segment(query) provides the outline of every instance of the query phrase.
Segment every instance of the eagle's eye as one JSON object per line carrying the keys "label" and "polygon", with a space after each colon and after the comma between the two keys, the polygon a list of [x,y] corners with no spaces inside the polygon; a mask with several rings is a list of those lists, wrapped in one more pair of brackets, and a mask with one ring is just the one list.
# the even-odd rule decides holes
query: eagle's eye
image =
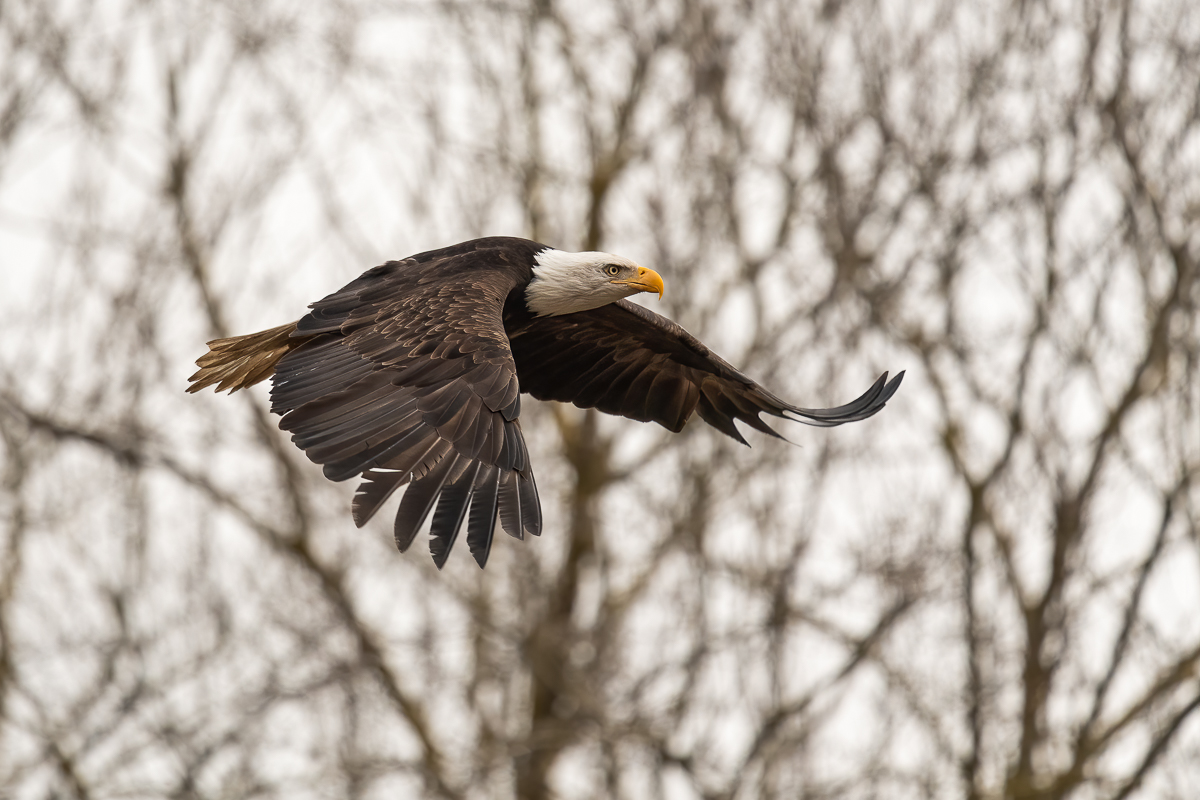
{"label": "eagle's eye", "polygon": [[617,276],[620,272],[620,267],[616,265],[610,264],[605,267],[605,272],[610,276]]}

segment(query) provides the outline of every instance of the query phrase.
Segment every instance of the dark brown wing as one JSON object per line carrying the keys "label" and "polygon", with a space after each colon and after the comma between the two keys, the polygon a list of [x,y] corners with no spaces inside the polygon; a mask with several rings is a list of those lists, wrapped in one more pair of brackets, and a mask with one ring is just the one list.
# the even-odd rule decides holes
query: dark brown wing
{"label": "dark brown wing", "polygon": [[318,302],[296,326],[295,337],[312,337],[283,357],[276,366],[272,391],[272,411],[283,415],[280,425],[332,481],[364,476],[353,503],[354,521],[361,527],[396,489],[409,483],[395,518],[396,544],[403,552],[432,512],[431,551],[440,569],[465,518],[469,548],[480,565],[486,563],[497,513],[505,530],[515,537],[540,533],[541,517],[533,473],[519,423],[520,401],[515,367],[502,323],[502,310],[509,291],[528,282],[531,254],[515,253],[510,245],[488,248],[482,239],[473,249],[455,248],[375,267],[340,291]]}
{"label": "dark brown wing", "polygon": [[851,403],[832,409],[807,409],[788,404],[754,382],[711,351],[705,345],[674,322],[626,300],[596,309],[557,317],[512,317],[509,322],[509,338],[522,390],[539,399],[556,400],[638,420],[657,422],[670,430],[679,431],[693,413],[740,442],[746,443],[734,423],[737,419],[764,433],[779,436],[758,416],[763,413],[816,426],[829,427],[867,418],[880,410],[899,387],[903,371],[888,382],[885,372],[868,391]]}

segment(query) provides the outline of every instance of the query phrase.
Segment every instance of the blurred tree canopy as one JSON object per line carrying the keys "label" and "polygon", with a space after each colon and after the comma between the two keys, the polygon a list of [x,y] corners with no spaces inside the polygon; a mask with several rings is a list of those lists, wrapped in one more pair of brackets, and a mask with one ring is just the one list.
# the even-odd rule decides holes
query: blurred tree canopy
{"label": "blurred tree canopy", "polygon": [[[0,793],[7,797],[1193,798],[1200,776],[1200,71],[1200,7],[1190,0],[986,0],[880,3],[851,0],[336,0],[310,4],[245,0],[6,0],[0,8]],[[781,396],[808,407],[849,400],[883,369],[909,370],[903,389],[879,417],[832,431],[788,427],[791,444],[754,436],[749,450],[696,423],[677,434],[568,407],[525,403],[526,428],[545,502],[545,536],[498,542],[485,573],[459,551],[440,574],[422,552],[394,553],[386,519],[357,531],[347,515],[352,486],[329,484],[275,426],[263,387],[232,397],[182,393],[204,340],[280,324],[376,263],[488,233],[522,235],[568,249],[606,249],[655,267],[668,281],[663,310]]]}

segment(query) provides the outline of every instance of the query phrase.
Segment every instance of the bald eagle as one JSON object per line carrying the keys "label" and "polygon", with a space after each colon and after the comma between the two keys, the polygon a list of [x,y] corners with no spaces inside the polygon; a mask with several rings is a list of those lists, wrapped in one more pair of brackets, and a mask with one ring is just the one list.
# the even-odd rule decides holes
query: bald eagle
{"label": "bald eagle", "polygon": [[363,476],[352,505],[353,521],[361,528],[397,489],[408,484],[394,521],[396,547],[405,552],[432,511],[430,550],[440,570],[465,519],[469,550],[482,568],[487,560],[498,515],[504,531],[517,538],[542,532],[541,511],[532,468],[520,426],[520,393],[661,425],[677,433],[694,413],[723,433],[745,444],[734,420],[776,437],[760,413],[824,427],[865,419],[879,411],[898,388],[903,372],[888,382],[886,372],[857,400],[833,409],[807,409],[790,405],[756,384],[675,323],[624,299],[639,292],[663,293],[660,275],[623,257],[598,252],[569,253],[519,238],[490,236],[373,267],[340,290],[315,303],[301,320],[261,332],[211,341],[187,391],[241,389],[273,376],[271,406],[295,444],[334,481]]}

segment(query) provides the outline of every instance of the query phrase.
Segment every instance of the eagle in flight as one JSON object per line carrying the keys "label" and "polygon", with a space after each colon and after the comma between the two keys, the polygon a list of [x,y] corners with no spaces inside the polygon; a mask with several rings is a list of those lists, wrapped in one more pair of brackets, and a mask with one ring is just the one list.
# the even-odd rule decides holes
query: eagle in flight
{"label": "eagle in flight", "polygon": [[187,391],[241,389],[273,376],[271,406],[295,444],[335,482],[362,475],[351,509],[355,524],[362,527],[397,489],[408,484],[394,520],[395,542],[403,553],[432,511],[430,550],[440,570],[465,520],[468,548],[480,567],[486,564],[497,518],[510,536],[540,535],[542,518],[532,467],[520,426],[520,393],[681,430],[692,414],[744,444],[734,420],[776,437],[760,413],[826,428],[864,419],[878,412],[899,387],[903,371],[888,382],[886,372],[858,399],[833,409],[808,409],[790,405],[758,385],[672,321],[624,299],[639,292],[663,293],[660,275],[625,258],[601,252],[570,253],[520,238],[490,236],[375,266],[337,292],[311,305],[311,311],[298,321],[256,333],[210,341]]}

